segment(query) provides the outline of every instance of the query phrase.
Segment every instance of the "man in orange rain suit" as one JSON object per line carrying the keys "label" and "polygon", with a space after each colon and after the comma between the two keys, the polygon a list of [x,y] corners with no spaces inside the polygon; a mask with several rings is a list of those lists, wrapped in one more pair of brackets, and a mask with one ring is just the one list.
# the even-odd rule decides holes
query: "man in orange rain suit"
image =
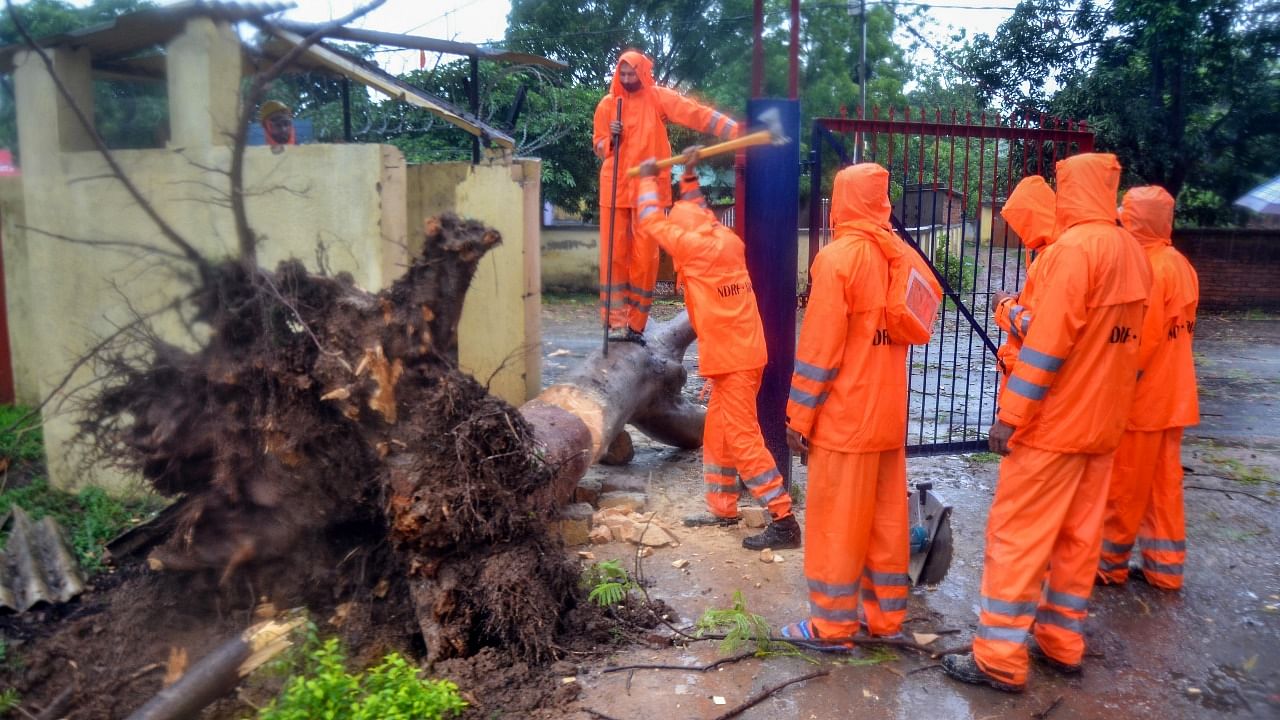
{"label": "man in orange rain suit", "polygon": [[1131,572],[1127,561],[1136,538],[1141,547],[1142,565],[1133,569],[1135,576],[1158,588],[1175,591],[1181,589],[1185,554],[1181,445],[1183,429],[1199,422],[1197,391],[1192,346],[1199,292],[1197,275],[1188,260],[1171,245],[1174,199],[1161,187],[1148,186],[1131,189],[1123,196],[1121,223],[1141,244],[1152,266],[1153,282],[1140,339],[1140,373],[1126,430],[1115,455],[1103,531],[1098,577],[1102,584],[1124,584]]}
{"label": "man in orange rain suit", "polygon": [[744,242],[732,231],[718,223],[703,201],[696,175],[689,173],[697,161],[697,148],[691,148],[686,174],[681,178],[681,198],[666,217],[658,201],[659,172],[652,161],[644,162],[636,189],[637,239],[659,245],[671,255],[683,286],[690,320],[699,340],[699,369],[713,386],[705,420],[703,450],[706,501],[717,524],[732,524],[738,521],[738,476],[757,501],[768,508],[774,521],[760,534],[743,539],[743,546],[749,549],[800,547],[801,533],[773,456],[766,447],[757,418],[756,400],[767,358],[763,329],[746,264]]}
{"label": "man in orange rain suit", "polygon": [[1142,249],[1115,221],[1115,203],[1121,168],[1113,155],[1089,153],[1059,161],[1056,215],[1060,236],[1034,261],[1020,301],[1034,313],[1001,400],[989,439],[992,450],[1005,455],[988,520],[979,627],[971,654],[947,656],[943,670],[955,679],[1017,693],[1025,687],[1028,670],[1027,632],[1035,622],[1033,654],[1061,672],[1078,672],[1084,652],[1083,624],[1097,566],[1110,467],[1132,403],[1138,366],[1138,340],[1152,275]]}
{"label": "man in orange rain suit", "polygon": [[[1009,196],[1000,214],[1024,245],[1029,273],[1034,254],[1042,251],[1054,238],[1056,197],[1042,176],[1034,175],[1022,179]],[[997,352],[997,361],[1001,376],[1000,392],[1002,393],[1031,322],[1032,315],[1024,304],[1018,303],[1018,294],[997,292],[994,318],[997,324],[1008,336]]]}
{"label": "man in orange rain suit", "polygon": [[889,288],[889,258],[912,250],[890,230],[889,171],[873,163],[860,163],[841,170],[835,177],[830,207],[834,239],[813,259],[810,297],[801,330],[787,412],[789,446],[798,453],[809,452],[804,570],[809,589],[810,617],[783,627],[782,635],[811,650],[845,650],[853,643],[824,644],[814,639],[850,638],[864,625],[871,635],[898,635],[907,610],[909,541],[905,454],[908,345],[891,342],[885,319]]}
{"label": "man in orange rain suit", "polygon": [[[603,161],[599,174],[600,196],[600,291],[602,320],[607,297],[610,310],[607,319],[612,339],[643,343],[643,335],[653,298],[659,258],[657,245],[635,235],[637,179],[625,175],[627,170],[650,158],[662,159],[672,155],[666,128],[667,121],[726,140],[739,136],[738,124],[726,115],[683,96],[673,90],[654,84],[651,59],[631,49],[620,56],[609,92],[598,104],[594,113],[593,150]],[[660,170],[655,190],[661,209],[672,206],[670,170]],[[613,224],[614,247],[610,257],[610,216],[613,196],[617,206]],[[620,162],[615,195],[612,188],[615,162]],[[617,122],[617,100],[622,99],[622,123]],[[612,147],[613,134],[619,133],[620,150]],[[613,257],[611,280],[609,276],[609,258]]]}

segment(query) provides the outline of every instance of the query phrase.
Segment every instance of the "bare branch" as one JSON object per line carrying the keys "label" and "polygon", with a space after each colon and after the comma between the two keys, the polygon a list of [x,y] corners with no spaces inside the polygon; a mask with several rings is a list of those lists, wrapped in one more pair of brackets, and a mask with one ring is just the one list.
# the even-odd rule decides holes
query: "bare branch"
{"label": "bare branch", "polygon": [[25,225],[18,225],[17,228],[33,233],[71,244],[93,247],[110,248],[126,248],[144,251],[179,260],[188,260],[187,256],[176,252],[167,250],[143,243],[129,241],[91,240],[76,238]]}
{"label": "bare branch", "polygon": [[185,259],[193,263],[200,271],[202,278],[208,278],[211,272],[208,261],[161,216],[126,174],[90,120],[79,106],[55,70],[52,59],[30,34],[14,8],[12,0],[5,0],[7,10],[14,25],[26,44],[40,57],[59,93],[67,103],[86,132],[116,177],[165,237],[182,251]]}
{"label": "bare branch", "polygon": [[77,359],[60,380],[40,403],[18,418],[0,433],[9,433],[40,413],[68,384],[76,373],[87,363],[119,337],[141,325],[151,318],[179,306],[186,298],[174,299],[168,304],[144,315],[138,315],[135,319],[104,338]]}
{"label": "bare branch", "polygon": [[249,127],[253,113],[262,100],[269,84],[328,32],[363,16],[384,4],[387,0],[372,0],[367,4],[357,8],[347,15],[319,27],[264,72],[257,74],[245,98],[237,127],[230,171],[231,203],[239,245],[241,263],[251,271],[257,267],[257,237],[249,224],[245,203],[244,180],[244,159]]}

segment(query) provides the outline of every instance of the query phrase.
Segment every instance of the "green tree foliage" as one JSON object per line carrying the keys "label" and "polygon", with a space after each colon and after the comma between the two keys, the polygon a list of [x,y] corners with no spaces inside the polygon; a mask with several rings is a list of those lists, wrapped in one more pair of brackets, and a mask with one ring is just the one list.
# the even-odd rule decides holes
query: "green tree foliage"
{"label": "green tree foliage", "polygon": [[[551,181],[544,173],[544,185],[569,182],[588,206],[594,205],[598,181],[596,164],[590,152],[592,111],[607,89],[618,55],[627,48],[640,49],[655,60],[655,80],[740,116],[750,95],[753,4],[750,0],[658,0],[647,2],[605,0],[583,3],[566,0],[514,0],[509,18],[507,45],[514,49],[541,54],[570,64],[570,82],[587,96],[581,123],[542,153],[548,172],[559,170],[564,175]],[[858,67],[861,44],[860,24],[843,3],[813,3],[802,6],[799,90],[802,112],[801,153],[807,153],[809,123],[813,117],[856,113],[859,98]],[[901,105],[908,71],[904,53],[892,37],[896,20],[892,8],[878,5],[868,12],[868,103],[884,106]],[[764,12],[764,96],[784,97],[788,94],[789,1],[766,0]],[[674,127],[670,135],[675,148],[706,140],[705,136]]]}
{"label": "green tree foliage", "polygon": [[[154,146],[160,140],[167,125],[168,112],[164,84],[159,82],[100,81],[94,83],[95,105],[95,125],[110,147],[133,148]],[[106,22],[119,15],[151,7],[153,3],[143,0],[96,0],[84,7],[76,7],[60,0],[31,0],[15,8],[25,27],[37,39]],[[17,150],[17,130],[11,78],[5,78],[2,83],[4,100],[0,107],[0,146]],[[0,46],[21,43],[22,39],[8,12],[0,12]]]}
{"label": "green tree foliage", "polygon": [[1280,6],[1268,0],[1116,0],[1109,6],[1069,0],[1025,0],[993,36],[977,36],[963,57],[984,98],[1045,108],[1058,115],[1086,119],[1098,133],[1100,149],[1116,152],[1127,171],[1126,184],[1159,183],[1179,198],[1180,220],[1201,224],[1223,224],[1236,216],[1229,203],[1254,185],[1280,171],[1280,158],[1274,150],[1280,140]]}

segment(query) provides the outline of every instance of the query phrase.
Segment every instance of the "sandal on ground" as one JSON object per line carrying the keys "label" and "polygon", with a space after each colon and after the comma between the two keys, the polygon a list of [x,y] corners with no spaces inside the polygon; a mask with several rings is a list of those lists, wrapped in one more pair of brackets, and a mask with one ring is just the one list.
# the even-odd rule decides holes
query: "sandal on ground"
{"label": "sandal on ground", "polygon": [[855,647],[853,643],[848,641],[825,641],[819,637],[809,620],[803,620],[784,625],[780,631],[780,636],[792,644],[805,649],[821,652],[836,653],[848,653],[853,651]]}

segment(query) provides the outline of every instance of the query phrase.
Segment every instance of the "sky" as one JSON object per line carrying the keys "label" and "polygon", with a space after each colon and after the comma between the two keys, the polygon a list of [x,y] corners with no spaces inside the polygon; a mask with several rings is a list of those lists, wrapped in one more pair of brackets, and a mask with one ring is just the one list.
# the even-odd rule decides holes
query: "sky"
{"label": "sky", "polygon": [[[385,5],[355,24],[368,29],[427,36],[474,43],[503,39],[510,8],[510,0],[447,0],[432,2],[421,0],[388,0]],[[927,11],[936,24],[921,29],[933,42],[941,44],[948,41],[948,27],[963,28],[971,35],[982,32],[993,33],[1001,21],[1008,16],[1019,0],[940,0]],[[302,21],[321,22],[344,15],[358,5],[360,0],[294,0],[299,7],[286,13],[288,17]],[[417,53],[385,54],[386,69],[397,74],[418,67]],[[905,15],[915,9],[915,0],[909,5],[900,3],[900,12]],[[810,3],[814,0],[802,0],[802,6]]]}
{"label": "sky", "polygon": [[[502,40],[511,4],[508,0],[388,0],[383,6],[355,23],[359,27],[374,30],[410,34],[475,43]],[[1008,16],[1019,0],[937,0],[927,12],[933,23],[920,29],[933,42],[940,45],[949,42],[949,28],[964,28],[970,36],[982,32],[993,33],[1001,21]],[[348,14],[362,0],[295,0],[296,8],[286,12],[285,16],[298,21],[322,22]],[[418,68],[419,56],[416,52],[382,53],[380,58],[386,70],[397,74]],[[899,5],[900,14],[909,15],[923,0],[902,0]],[[802,0],[802,6],[818,1],[830,3],[834,0]],[[73,4],[86,5],[91,0],[72,0]],[[927,61],[933,55],[926,51],[921,57]],[[904,34],[902,39],[905,44],[909,40]]]}

